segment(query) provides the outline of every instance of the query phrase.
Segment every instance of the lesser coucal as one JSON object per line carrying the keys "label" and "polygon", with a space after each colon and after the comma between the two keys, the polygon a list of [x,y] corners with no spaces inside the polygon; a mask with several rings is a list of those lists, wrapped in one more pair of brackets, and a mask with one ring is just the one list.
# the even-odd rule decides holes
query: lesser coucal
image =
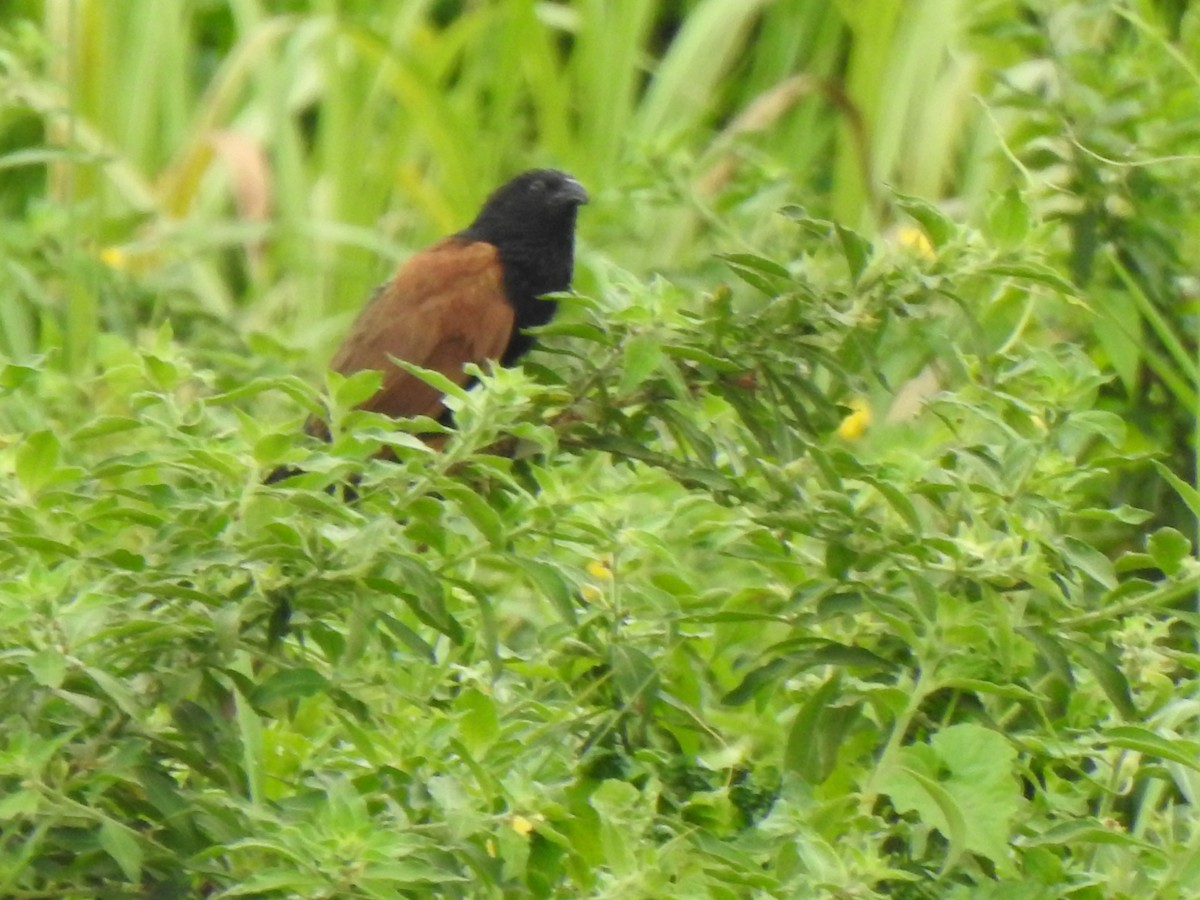
{"label": "lesser coucal", "polygon": [[[539,169],[520,174],[490,195],[471,226],[413,255],[375,292],[331,361],[330,369],[346,375],[370,368],[382,372],[382,387],[359,407],[394,417],[427,416],[439,419],[445,412],[440,391],[395,365],[390,356],[436,371],[462,386],[469,381],[463,365],[494,360],[509,366],[530,348],[533,338],[523,330],[550,322],[557,304],[542,295],[568,290],[573,273],[574,236],[578,207],[589,199],[580,182],[559,170]],[[324,423],[311,419],[305,431],[323,437],[328,435]],[[283,467],[270,475],[269,483],[297,473]]]}

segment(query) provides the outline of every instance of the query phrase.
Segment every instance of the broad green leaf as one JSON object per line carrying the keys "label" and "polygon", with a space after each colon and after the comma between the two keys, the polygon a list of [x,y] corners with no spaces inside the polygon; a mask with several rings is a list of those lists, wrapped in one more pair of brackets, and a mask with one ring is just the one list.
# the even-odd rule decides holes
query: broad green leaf
{"label": "broad green leaf", "polygon": [[835,232],[838,238],[853,281],[857,281],[865,270],[870,259],[872,247],[869,241],[858,233],[840,225],[835,225]]}
{"label": "broad green leaf", "polygon": [[958,233],[958,226],[935,205],[921,198],[897,193],[895,199],[898,206],[921,226],[935,248],[941,249]]}
{"label": "broad green leaf", "polygon": [[98,837],[100,845],[117,863],[128,881],[140,882],[144,855],[138,839],[132,830],[109,818],[104,818],[100,826]]}
{"label": "broad green leaf", "polygon": [[58,464],[60,444],[56,436],[48,430],[39,430],[28,435],[19,445],[16,457],[16,476],[26,489],[34,494],[48,484],[53,477]]}
{"label": "broad green leaf", "polygon": [[826,711],[840,689],[840,673],[834,672],[802,705],[795,716],[789,730],[784,752],[784,766],[811,784],[818,784],[828,776],[833,760],[823,758],[819,731]]}
{"label": "broad green leaf", "polygon": [[[964,852],[969,849],[968,825],[964,807],[960,805],[953,791],[921,771],[907,766],[899,766],[890,773],[885,788],[897,810],[901,812],[916,812],[924,823],[935,828],[944,835],[949,844],[942,868],[943,873],[953,869]],[[972,815],[978,814],[976,810],[972,810]]]}
{"label": "broad green leaf", "polygon": [[1112,562],[1098,550],[1083,541],[1071,536],[1064,536],[1060,545],[1060,550],[1067,561],[1106,588],[1112,589],[1116,586],[1117,580]]}
{"label": "broad green leaf", "polygon": [[1000,245],[1006,247],[1019,246],[1029,233],[1031,226],[1031,212],[1017,188],[1013,187],[1006,191],[990,205],[987,215],[987,228],[989,236]]}
{"label": "broad green leaf", "polygon": [[1169,527],[1162,527],[1149,536],[1146,548],[1157,566],[1167,575],[1177,575],[1183,567],[1184,560],[1190,558],[1192,554],[1191,541],[1176,529]]}
{"label": "broad green leaf", "polygon": [[45,687],[56,688],[61,686],[66,673],[66,659],[58,650],[44,649],[30,656],[28,666],[37,683]]}
{"label": "broad green leaf", "polygon": [[516,556],[509,558],[512,564],[526,575],[528,580],[555,609],[565,623],[572,624],[576,623],[576,591],[556,566],[538,560]]}
{"label": "broad green leaf", "polygon": [[945,728],[933,735],[926,747],[911,747],[902,752],[903,770],[888,777],[888,791],[899,809],[917,809],[923,820],[942,831],[952,844],[944,869],[950,868],[956,847],[984,855],[1004,870],[1010,868],[1008,845],[1012,836],[1013,822],[1021,806],[1021,792],[1015,776],[1016,752],[1009,741],[996,732],[975,724],[965,723]]}
{"label": "broad green leaf", "polygon": [[261,707],[279,700],[292,700],[314,695],[328,689],[330,682],[322,675],[311,668],[296,668],[275,672],[255,688],[250,698],[255,705]]}
{"label": "broad green leaf", "polygon": [[464,744],[471,752],[472,756],[479,757],[489,747],[499,734],[499,717],[495,700],[477,690],[470,690],[463,693],[456,702],[455,707],[458,714],[458,729]]}
{"label": "broad green leaf", "polygon": [[623,349],[623,367],[617,390],[624,395],[632,393],[652,374],[662,361],[663,353],[660,337],[650,334],[636,335],[626,343]]}
{"label": "broad green leaf", "polygon": [[505,529],[501,518],[485,499],[469,487],[456,484],[446,484],[440,490],[443,495],[457,504],[462,511],[483,536],[492,548],[498,550],[503,548],[505,541]]}

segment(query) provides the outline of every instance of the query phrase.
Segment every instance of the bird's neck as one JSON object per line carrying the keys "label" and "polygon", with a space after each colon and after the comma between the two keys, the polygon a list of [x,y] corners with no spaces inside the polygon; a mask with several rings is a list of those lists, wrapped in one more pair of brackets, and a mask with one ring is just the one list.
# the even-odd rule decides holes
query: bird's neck
{"label": "bird's neck", "polygon": [[557,306],[555,302],[540,299],[543,295],[567,291],[570,287],[573,269],[574,221],[558,225],[549,233],[528,233],[518,236],[478,233],[475,227],[463,231],[462,236],[468,239],[485,241],[497,247],[503,269],[505,293],[515,312],[515,326],[519,329],[543,325],[550,321]]}

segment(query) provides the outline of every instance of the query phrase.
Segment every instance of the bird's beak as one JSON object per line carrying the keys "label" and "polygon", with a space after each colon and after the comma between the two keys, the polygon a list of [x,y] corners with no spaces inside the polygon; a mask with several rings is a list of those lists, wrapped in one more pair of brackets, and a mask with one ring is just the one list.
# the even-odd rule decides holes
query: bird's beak
{"label": "bird's beak", "polygon": [[581,183],[572,178],[567,178],[564,182],[558,193],[563,200],[581,205],[588,203],[590,198],[588,193]]}

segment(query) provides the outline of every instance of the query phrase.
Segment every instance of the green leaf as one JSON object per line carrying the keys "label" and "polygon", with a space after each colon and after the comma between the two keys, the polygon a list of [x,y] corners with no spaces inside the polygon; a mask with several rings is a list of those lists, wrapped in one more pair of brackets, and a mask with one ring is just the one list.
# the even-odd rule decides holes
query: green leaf
{"label": "green leaf", "polygon": [[1062,295],[1072,297],[1076,295],[1077,291],[1073,283],[1050,267],[1031,262],[1013,263],[988,263],[981,268],[981,273],[1009,277],[1038,283],[1051,288]]}
{"label": "green leaf", "polygon": [[765,664],[754,669],[745,676],[736,688],[726,693],[722,698],[722,703],[726,705],[735,706],[741,705],[749,701],[763,688],[769,686],[773,688],[782,677],[783,673],[792,671],[794,667],[790,660],[782,658],[776,658]]}
{"label": "green leaf", "polygon": [[1196,518],[1200,520],[1200,491],[1191,485],[1185,482],[1166,466],[1159,461],[1153,460],[1153,464],[1160,474],[1172,487],[1186,504]]}
{"label": "green leaf", "polygon": [[29,669],[37,683],[45,687],[54,688],[60,687],[65,677],[66,669],[66,660],[61,652],[50,649],[44,649],[34,654],[29,661]]}
{"label": "green leaf", "polygon": [[894,770],[885,783],[885,790],[899,812],[916,812],[922,822],[937,829],[945,836],[949,844],[942,868],[943,873],[951,870],[968,848],[968,835],[967,818],[953,793],[933,778],[915,769],[902,766]]}
{"label": "green leaf", "polygon": [[1080,843],[1124,846],[1146,851],[1164,861],[1168,858],[1167,852],[1149,842],[1137,838],[1121,827],[1106,826],[1091,816],[1059,823],[1038,834],[1021,837],[1018,844],[1022,847],[1055,846],[1068,846]]}
{"label": "green leaf", "polygon": [[379,576],[369,576],[364,579],[366,586],[401,599],[420,621],[450,638],[456,644],[461,644],[464,636],[462,627],[448,609],[445,602],[445,592],[442,586],[425,567],[414,560],[403,556],[397,556],[392,559],[392,564],[401,570],[403,580],[399,581]]}
{"label": "green leaf", "polygon": [[1019,191],[1014,187],[1009,187],[990,207],[987,214],[987,230],[989,235],[996,244],[1007,247],[1019,246],[1028,236],[1031,226],[1031,215],[1029,207],[1024,201]]}
{"label": "green leaf", "polygon": [[569,624],[575,624],[577,618],[575,597],[576,591],[557,567],[541,561],[517,556],[507,557],[513,565],[524,573],[538,592],[554,606],[563,621]]}
{"label": "green leaf", "polygon": [[636,699],[651,704],[656,697],[659,685],[659,677],[657,668],[649,656],[641,650],[626,644],[615,644],[610,647],[610,662],[612,669],[614,682],[626,703],[631,703]]}
{"label": "green leaf", "polygon": [[291,700],[311,696],[326,691],[329,686],[328,680],[315,670],[308,668],[296,668],[279,671],[271,675],[255,688],[250,698],[255,705],[261,707],[280,700]]}
{"label": "green leaf", "polygon": [[379,621],[403,644],[409,648],[413,653],[429,662],[434,662],[436,658],[433,647],[409,627],[392,616],[382,612],[379,616]]}
{"label": "green leaf", "polygon": [[1177,763],[1193,770],[1200,771],[1200,742],[1176,737],[1164,737],[1143,727],[1128,725],[1105,729],[1101,735],[1101,740],[1105,743]]}
{"label": "green leaf", "polygon": [[1127,719],[1136,719],[1140,717],[1138,711],[1133,702],[1129,685],[1123,673],[1110,659],[1090,646],[1079,641],[1063,639],[1063,643],[1069,647],[1082,661],[1092,674],[1104,692],[1123,717]]}
{"label": "green leaf", "polygon": [[500,734],[500,720],[496,702],[493,698],[484,694],[480,691],[472,689],[463,692],[455,702],[455,708],[458,713],[458,730],[464,744],[476,758],[480,757]]}
{"label": "green leaf", "polygon": [[947,727],[933,735],[927,746],[911,746],[902,751],[902,770],[888,777],[886,790],[901,811],[917,810],[924,822],[935,826],[952,844],[942,871],[950,869],[957,851],[968,850],[986,856],[1002,869],[1011,869],[1008,847],[1015,818],[1021,806],[1021,794],[1014,771],[1017,753],[1008,740],[994,731],[970,722]]}
{"label": "green leaf", "polygon": [[256,804],[261,803],[263,799],[265,769],[263,731],[262,721],[254,710],[252,705],[240,691],[234,691],[235,709],[235,721],[237,722],[241,746],[242,775],[245,780],[247,792],[251,801]]}
{"label": "green leaf", "polygon": [[823,752],[827,749],[821,739],[822,721],[833,700],[840,690],[841,672],[834,672],[804,703],[795,716],[789,730],[784,752],[784,767],[811,784],[819,784],[829,775],[836,757]]}
{"label": "green leaf", "polygon": [[506,532],[501,518],[483,497],[465,485],[446,483],[440,487],[441,494],[456,504],[478,530],[493,549],[502,549],[506,541]]}
{"label": "green leaf", "polygon": [[896,194],[895,199],[898,206],[921,226],[935,248],[942,249],[958,232],[958,226],[935,205],[919,197],[901,194]]}
{"label": "green leaf", "polygon": [[105,671],[94,667],[85,667],[84,671],[110,700],[126,715],[138,721],[142,713],[135,696],[124,684]]}
{"label": "green leaf", "polygon": [[332,396],[338,408],[350,409],[367,400],[377,393],[382,383],[382,374],[375,370],[362,370],[345,377],[331,372],[329,383]]}
{"label": "green leaf", "polygon": [[111,819],[105,818],[101,824],[98,837],[100,846],[115,860],[129,882],[140,882],[143,862],[143,852],[135,833],[130,829]]}
{"label": "green leaf", "polygon": [[654,335],[645,334],[636,336],[626,342],[623,348],[623,365],[618,390],[621,395],[628,395],[638,388],[658,367],[662,363],[663,353],[660,338]]}
{"label": "green leaf", "polygon": [[729,253],[727,254],[718,254],[718,257],[736,266],[757,271],[770,276],[784,280],[790,280],[791,274],[787,268],[772,260],[758,255],[742,253]]}
{"label": "green leaf", "polygon": [[840,242],[853,281],[857,282],[866,268],[872,251],[872,245],[868,240],[858,233],[840,225],[835,225],[835,232]]}
{"label": "green leaf", "polygon": [[1102,410],[1080,410],[1071,412],[1066,423],[1068,428],[1099,437],[1115,448],[1121,447],[1126,438],[1127,427],[1125,421],[1118,415]]}
{"label": "green leaf", "polygon": [[1192,553],[1191,541],[1179,531],[1168,526],[1157,530],[1147,539],[1147,550],[1157,566],[1166,574],[1170,576],[1178,574],[1183,567],[1184,560],[1190,558]]}
{"label": "green leaf", "polygon": [[442,394],[462,400],[466,400],[467,394],[466,389],[437,371],[424,368],[402,359],[389,355],[389,360],[399,368],[435,388]]}
{"label": "green leaf", "polygon": [[50,482],[57,467],[60,451],[59,439],[49,430],[40,430],[29,434],[21,443],[17,450],[15,471],[18,479],[30,493],[36,493]]}
{"label": "green leaf", "polygon": [[1111,561],[1099,551],[1079,539],[1069,536],[1063,536],[1060,549],[1064,558],[1075,567],[1106,588],[1113,589],[1117,584],[1117,578]]}
{"label": "green leaf", "polygon": [[870,476],[863,476],[860,480],[876,488],[916,535],[923,530],[919,514],[909,496],[888,481]]}
{"label": "green leaf", "polygon": [[35,790],[14,790],[0,797],[0,823],[17,818],[24,818],[36,815],[41,805],[40,794]]}

